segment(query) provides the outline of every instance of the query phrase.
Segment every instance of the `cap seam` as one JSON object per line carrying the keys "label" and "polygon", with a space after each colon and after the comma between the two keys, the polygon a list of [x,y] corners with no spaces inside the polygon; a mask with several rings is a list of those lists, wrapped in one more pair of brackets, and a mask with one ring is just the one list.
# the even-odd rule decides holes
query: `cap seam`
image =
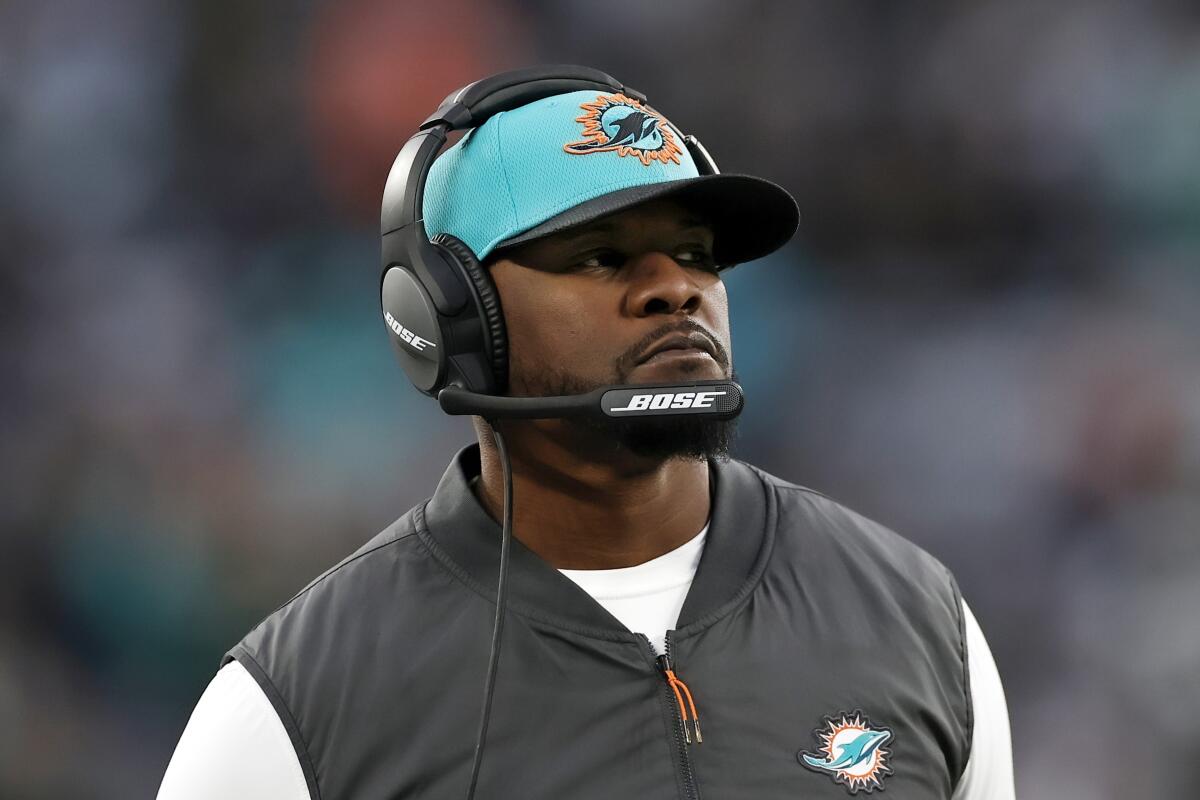
{"label": "cap seam", "polygon": [[[501,147],[500,134],[500,127],[505,112],[500,112],[495,118],[495,142],[496,154],[507,192],[511,210],[513,223],[516,224],[519,217],[515,201],[513,189],[508,174],[506,164]],[[491,245],[486,249],[490,251]]]}

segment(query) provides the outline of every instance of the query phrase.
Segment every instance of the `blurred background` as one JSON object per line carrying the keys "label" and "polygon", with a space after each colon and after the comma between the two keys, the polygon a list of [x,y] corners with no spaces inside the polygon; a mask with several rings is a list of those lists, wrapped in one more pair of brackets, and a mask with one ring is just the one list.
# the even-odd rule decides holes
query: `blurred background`
{"label": "blurred background", "polygon": [[407,383],[391,354],[377,307],[378,206],[386,173],[402,142],[449,91],[493,72],[539,62],[595,65],[647,93],[655,107],[705,142],[723,171],[756,173],[787,186],[803,209],[802,232],[784,252],[728,274],[735,361],[750,399],[735,454],[779,476],[820,490],[914,540],[953,568],[992,645],[1011,704],[1018,795],[1026,800],[1194,796],[1200,763],[1200,5],[1188,0],[979,0],[970,3],[483,0],[302,2],[10,0],[0,6],[0,335],[3,498],[0,507],[0,795],[8,799],[152,797],[191,710],[228,646],[315,576],[431,493],[455,450],[474,439],[468,419],[446,417]]}

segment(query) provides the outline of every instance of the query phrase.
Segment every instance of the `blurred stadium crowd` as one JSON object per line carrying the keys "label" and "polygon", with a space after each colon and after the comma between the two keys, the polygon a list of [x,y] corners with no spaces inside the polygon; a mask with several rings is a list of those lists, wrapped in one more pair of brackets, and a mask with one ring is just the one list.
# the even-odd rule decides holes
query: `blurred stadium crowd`
{"label": "blurred stadium crowd", "polygon": [[802,232],[786,251],[728,274],[735,361],[749,396],[735,455],[784,478],[819,489],[918,542],[952,567],[990,640],[1009,694],[1019,797],[1034,800],[1193,796],[1200,773],[1200,5],[1184,0],[982,0],[966,3],[483,0],[298,2],[14,0],[0,6],[0,270],[3,445],[0,586],[0,796],[17,799],[151,797],[192,708],[227,646],[314,576],[432,492],[451,455],[474,434],[407,385],[391,357],[377,310],[377,207],[391,157],[449,90],[493,72],[535,62],[595,65],[647,93],[658,110],[701,138],[724,171],[757,174],[784,184],[801,202]]}

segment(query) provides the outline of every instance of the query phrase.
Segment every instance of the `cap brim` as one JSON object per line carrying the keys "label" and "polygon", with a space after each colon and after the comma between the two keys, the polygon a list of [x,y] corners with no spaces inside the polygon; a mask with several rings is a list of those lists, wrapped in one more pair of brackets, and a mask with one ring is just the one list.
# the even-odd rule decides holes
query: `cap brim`
{"label": "cap brim", "polygon": [[718,174],[631,187],[606,194],[581,203],[497,245],[488,257],[502,250],[569,229],[650,200],[670,198],[703,216],[714,231],[713,256],[718,265],[724,268],[763,257],[783,246],[794,235],[799,223],[799,209],[794,199],[785,189],[767,180],[753,176],[733,174]]}

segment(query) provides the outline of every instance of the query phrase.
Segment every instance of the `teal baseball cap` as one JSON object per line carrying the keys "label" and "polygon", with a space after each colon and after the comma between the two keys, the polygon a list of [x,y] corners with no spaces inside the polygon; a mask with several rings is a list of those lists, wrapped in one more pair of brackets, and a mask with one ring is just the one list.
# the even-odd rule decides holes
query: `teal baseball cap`
{"label": "teal baseball cap", "polygon": [[773,182],[744,174],[701,174],[679,130],[655,109],[623,94],[585,90],[550,96],[492,116],[441,154],[431,166],[423,194],[424,225],[429,236],[447,232],[466,243],[481,261],[501,250],[574,227],[653,199],[670,198],[699,214],[714,230],[714,259],[722,268],[760,258],[783,246],[798,228],[799,210],[791,194]]}

